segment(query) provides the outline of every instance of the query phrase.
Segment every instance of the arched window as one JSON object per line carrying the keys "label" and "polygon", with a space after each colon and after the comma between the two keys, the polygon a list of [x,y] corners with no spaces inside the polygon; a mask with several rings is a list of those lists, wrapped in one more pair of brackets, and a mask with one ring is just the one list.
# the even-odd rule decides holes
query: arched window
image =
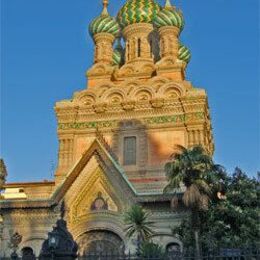
{"label": "arched window", "polygon": [[141,40],[139,37],[138,42],[138,57],[141,57]]}

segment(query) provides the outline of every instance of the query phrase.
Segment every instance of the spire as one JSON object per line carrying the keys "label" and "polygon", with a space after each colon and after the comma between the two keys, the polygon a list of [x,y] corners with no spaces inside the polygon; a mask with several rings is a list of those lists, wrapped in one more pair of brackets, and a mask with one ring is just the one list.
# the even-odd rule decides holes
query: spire
{"label": "spire", "polygon": [[171,0],[166,0],[165,7],[167,9],[175,9],[175,8],[173,5],[172,7]]}
{"label": "spire", "polygon": [[107,9],[109,2],[109,0],[103,0],[103,10],[101,15],[104,16],[108,16],[109,14]]}

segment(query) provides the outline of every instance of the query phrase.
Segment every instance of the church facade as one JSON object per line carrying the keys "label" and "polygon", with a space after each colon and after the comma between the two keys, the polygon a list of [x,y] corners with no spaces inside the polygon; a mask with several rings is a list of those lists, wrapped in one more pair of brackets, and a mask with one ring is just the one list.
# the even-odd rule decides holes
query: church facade
{"label": "church facade", "polygon": [[[10,256],[11,251],[9,246],[11,234],[17,232],[23,237],[18,249],[31,248],[35,255],[39,255],[42,244],[60,216],[61,203],[65,205],[64,217],[68,227],[79,247],[79,254],[83,255],[98,247],[104,250],[135,250],[135,241],[126,237],[123,214],[132,204],[140,204],[151,213],[151,220],[155,222],[153,241],[166,247],[172,244],[181,246],[181,242],[171,234],[171,228],[179,224],[185,212],[171,209],[172,195],[162,193],[167,182],[163,166],[178,149],[178,145],[189,147],[200,144],[212,155],[214,151],[214,146],[206,90],[195,88],[185,77],[185,71],[191,57],[189,49],[182,44],[179,37],[184,27],[183,14],[167,0],[165,6],[161,6],[154,0],[127,0],[115,18],[110,16],[107,9],[108,1],[104,0],[102,13],[91,22],[89,29],[95,45],[93,66],[87,71],[87,88],[74,94],[71,100],[64,100],[56,103],[55,108],[58,124],[57,130],[59,142],[58,163],[54,180],[36,183],[13,183],[5,184],[0,205],[1,212],[0,233],[0,256]],[[181,194],[185,190],[181,189],[175,192]]]}

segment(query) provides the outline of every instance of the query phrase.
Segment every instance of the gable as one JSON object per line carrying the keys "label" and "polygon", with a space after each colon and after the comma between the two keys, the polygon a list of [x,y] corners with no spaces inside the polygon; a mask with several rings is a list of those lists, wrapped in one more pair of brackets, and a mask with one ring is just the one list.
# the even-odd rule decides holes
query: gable
{"label": "gable", "polygon": [[114,214],[118,214],[124,211],[124,209],[130,202],[120,189],[115,183],[112,183],[103,170],[98,164],[94,158],[91,160],[92,166],[95,165],[91,170],[86,166],[77,180],[73,184],[67,193],[64,199],[67,208],[69,208],[69,216],[67,216],[68,222],[75,224],[87,218],[96,213],[105,212],[110,212]]}
{"label": "gable", "polygon": [[119,214],[125,210],[128,206],[136,201],[137,197],[137,193],[131,185],[123,171],[117,163],[109,154],[100,143],[96,140],[87,151],[83,154],[81,159],[76,164],[58,189],[55,195],[57,200],[59,201],[63,200],[65,203],[68,222],[74,224],[88,217],[93,213],[104,211],[110,212],[112,214]]}
{"label": "gable", "polygon": [[136,197],[137,193],[135,189],[128,179],[124,171],[121,167],[113,157],[103,146],[96,138],[90,147],[89,147],[68,174],[62,183],[58,187],[54,193],[52,197],[57,203],[62,200],[71,186],[76,180],[81,179],[80,175],[81,176],[88,176],[89,172],[93,172],[93,169],[99,167],[109,180],[119,191],[122,190],[122,195],[128,194],[128,200],[131,196],[132,200]]}

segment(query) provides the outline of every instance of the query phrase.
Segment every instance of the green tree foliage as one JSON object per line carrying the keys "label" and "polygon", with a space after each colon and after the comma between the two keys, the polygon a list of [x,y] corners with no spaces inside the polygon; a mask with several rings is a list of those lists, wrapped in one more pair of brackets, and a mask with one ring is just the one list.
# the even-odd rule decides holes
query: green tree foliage
{"label": "green tree foliage", "polygon": [[135,237],[137,240],[137,255],[141,257],[147,258],[152,257],[156,257],[156,259],[165,259],[166,251],[161,246],[154,243],[149,240],[154,233],[152,229],[155,222],[150,221],[150,216],[149,212],[145,211],[140,205],[133,205],[124,215],[124,221],[126,225],[126,230],[125,228],[126,235],[130,238]]}
{"label": "green tree foliage", "polygon": [[130,238],[135,237],[137,240],[137,255],[140,255],[141,245],[149,239],[154,232],[151,229],[154,223],[153,222],[149,220],[149,213],[144,210],[140,205],[133,205],[124,215],[124,221],[126,225],[126,230],[125,228],[126,235]]}
{"label": "green tree foliage", "polygon": [[144,241],[148,239],[153,233],[152,229],[151,228],[153,224],[153,222],[149,221],[149,213],[144,210],[141,206],[137,205],[134,205],[125,213],[124,217],[124,221],[127,226],[126,231],[126,235],[131,238],[131,237],[135,236],[135,235],[139,237],[141,241]]}
{"label": "green tree foliage", "polygon": [[0,189],[1,191],[2,187],[5,183],[7,175],[7,170],[3,159],[0,159]]}
{"label": "green tree foliage", "polygon": [[148,259],[149,258],[155,258],[159,260],[162,259],[166,259],[166,253],[162,246],[158,245],[154,243],[145,241],[145,242],[142,243],[140,250],[140,256]]}
{"label": "green tree foliage", "polygon": [[172,161],[166,164],[165,168],[168,184],[165,189],[165,192],[175,192],[183,183],[187,191],[185,191],[182,199],[185,206],[191,211],[190,228],[194,233],[193,237],[196,247],[197,258],[200,258],[200,253],[199,236],[201,225],[199,215],[203,212],[208,210],[209,202],[216,197],[216,193],[221,187],[221,181],[223,182],[224,171],[222,167],[218,165],[215,165],[212,159],[201,146],[196,146],[190,149],[179,146],[180,152],[173,155],[172,157]]}
{"label": "green tree foliage", "polygon": [[[231,177],[226,175],[221,185],[225,191],[225,196],[220,194],[219,199],[211,200],[208,211],[199,211],[199,219],[202,224],[200,230],[200,240],[203,248],[206,249],[248,247],[259,246],[260,236],[260,229],[259,218],[260,214],[259,205],[259,200],[260,190],[259,181],[253,178],[250,178],[238,168],[236,168],[234,173]],[[180,226],[174,229],[174,233],[179,235],[184,244],[185,247],[194,247],[194,241],[191,229],[191,222],[189,218],[185,218]]]}

